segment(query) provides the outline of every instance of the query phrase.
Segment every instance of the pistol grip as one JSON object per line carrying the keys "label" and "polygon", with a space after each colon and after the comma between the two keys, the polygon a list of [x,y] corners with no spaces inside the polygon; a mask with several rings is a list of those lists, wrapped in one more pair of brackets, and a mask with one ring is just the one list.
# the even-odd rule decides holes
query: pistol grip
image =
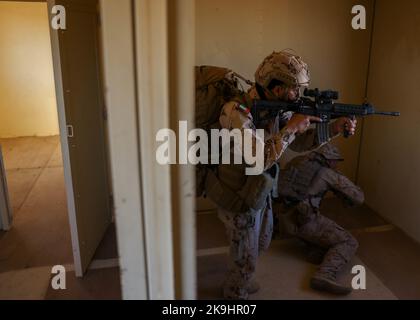
{"label": "pistol grip", "polygon": [[320,145],[328,141],[330,137],[329,134],[329,122],[325,121],[326,122],[322,122],[316,123],[317,137],[318,141],[317,141]]}

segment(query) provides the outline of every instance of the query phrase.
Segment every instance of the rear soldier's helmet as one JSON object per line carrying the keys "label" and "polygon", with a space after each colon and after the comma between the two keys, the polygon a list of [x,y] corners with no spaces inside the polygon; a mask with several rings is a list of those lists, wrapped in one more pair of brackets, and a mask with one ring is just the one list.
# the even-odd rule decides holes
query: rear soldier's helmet
{"label": "rear soldier's helmet", "polygon": [[272,80],[278,80],[284,83],[288,86],[308,86],[310,78],[308,67],[306,63],[298,56],[286,51],[279,52],[274,52],[265,58],[263,62],[259,66],[255,74],[255,80],[261,87],[266,88],[268,87]]}
{"label": "rear soldier's helmet", "polygon": [[342,161],[344,160],[341,155],[338,148],[332,144],[331,143],[327,143],[315,151],[315,153],[322,155],[325,159],[329,160],[333,160]]}

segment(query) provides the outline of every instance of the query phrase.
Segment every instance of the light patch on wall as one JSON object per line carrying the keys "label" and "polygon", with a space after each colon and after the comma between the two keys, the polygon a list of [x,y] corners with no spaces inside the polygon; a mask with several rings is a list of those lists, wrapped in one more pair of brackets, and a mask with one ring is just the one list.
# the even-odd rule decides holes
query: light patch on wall
{"label": "light patch on wall", "polygon": [[0,131],[0,137],[39,136],[59,135],[56,101],[50,41],[49,34],[49,23],[46,3],[37,3],[0,1]]}
{"label": "light patch on wall", "polygon": [[410,236],[420,242],[420,212],[418,203],[420,184],[420,147],[418,136],[420,129],[420,109],[418,101],[418,97],[420,78],[420,44],[419,40],[420,28],[420,3],[416,0],[401,1],[397,11],[392,1],[376,1],[376,8],[368,96],[374,105],[386,111],[394,109],[401,112],[401,116],[397,118],[384,118],[380,117],[368,119],[365,123],[361,153],[359,176],[360,183],[365,192],[367,204],[385,218],[403,230]]}

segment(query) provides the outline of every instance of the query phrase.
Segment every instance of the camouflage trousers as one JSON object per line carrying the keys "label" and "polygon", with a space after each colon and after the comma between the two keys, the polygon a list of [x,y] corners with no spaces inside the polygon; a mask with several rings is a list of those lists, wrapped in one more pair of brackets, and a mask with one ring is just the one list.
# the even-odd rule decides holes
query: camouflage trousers
{"label": "camouflage trousers", "polygon": [[298,225],[296,236],[304,241],[312,247],[312,249],[321,249],[325,254],[317,272],[317,275],[322,275],[326,276],[331,275],[336,275],[344,265],[348,263],[354,255],[358,247],[358,241],[351,235],[352,234],[338,225],[338,224],[317,212],[310,210],[302,213],[300,209],[297,217]]}
{"label": "camouflage trousers", "polygon": [[255,274],[258,255],[263,251],[267,250],[271,241],[273,229],[273,216],[271,203],[271,199],[268,198],[266,207],[258,211],[252,210],[244,214],[237,214],[218,208],[218,216],[225,225],[230,244],[230,248],[228,260],[228,270],[223,287],[223,291],[225,299],[248,299],[248,293],[247,288]]}

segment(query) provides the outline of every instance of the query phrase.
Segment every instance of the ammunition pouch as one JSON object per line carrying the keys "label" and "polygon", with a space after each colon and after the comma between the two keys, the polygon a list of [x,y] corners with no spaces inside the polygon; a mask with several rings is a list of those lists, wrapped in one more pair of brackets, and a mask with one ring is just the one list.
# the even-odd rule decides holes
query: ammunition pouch
{"label": "ammunition pouch", "polygon": [[229,215],[231,219],[232,227],[239,229],[253,228],[255,224],[255,211],[252,210],[238,194],[225,184],[219,180],[219,179],[212,170],[209,170],[207,175],[206,184],[206,195],[219,207],[226,211]]}
{"label": "ammunition pouch", "polygon": [[254,210],[260,210],[264,208],[267,202],[267,198],[272,190],[273,189],[274,179],[269,173],[264,173],[259,175],[248,176],[245,184],[242,189],[238,191],[239,196],[244,199],[246,205]]}
{"label": "ammunition pouch", "polygon": [[[213,170],[208,170],[208,172],[205,183],[206,195],[218,206],[225,210],[237,213],[247,212],[253,210],[257,211],[263,209],[267,203],[267,199],[272,191],[278,175],[278,169],[274,169],[263,173],[264,174],[246,176],[239,174],[245,170],[231,166],[221,166],[219,168],[219,174],[223,176],[217,177]],[[241,186],[239,190],[235,188]]]}
{"label": "ammunition pouch", "polygon": [[208,170],[207,176],[205,184],[206,194],[216,205],[228,211],[238,213],[244,213],[250,210],[245,201],[237,193],[220,181],[212,170]]}

